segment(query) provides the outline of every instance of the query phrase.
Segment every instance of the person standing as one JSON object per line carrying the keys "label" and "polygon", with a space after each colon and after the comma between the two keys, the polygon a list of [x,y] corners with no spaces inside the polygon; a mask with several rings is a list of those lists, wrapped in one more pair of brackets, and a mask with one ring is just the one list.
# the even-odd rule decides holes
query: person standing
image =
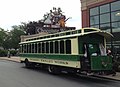
{"label": "person standing", "polygon": [[10,50],[8,50],[8,54],[7,55],[9,59],[10,57]]}

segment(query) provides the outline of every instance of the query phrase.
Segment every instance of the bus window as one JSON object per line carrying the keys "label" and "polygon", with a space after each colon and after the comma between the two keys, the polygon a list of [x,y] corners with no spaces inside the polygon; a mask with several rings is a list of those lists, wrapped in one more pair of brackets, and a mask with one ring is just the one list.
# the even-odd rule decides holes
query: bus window
{"label": "bus window", "polygon": [[29,44],[26,44],[26,49],[27,47],[26,53],[29,53]]}
{"label": "bus window", "polygon": [[49,53],[49,44],[50,43],[46,42],[46,53]]}
{"label": "bus window", "polygon": [[23,47],[24,49],[24,53],[26,53],[27,49],[27,47],[25,43]]}
{"label": "bus window", "polygon": [[41,53],[41,43],[39,41],[38,46],[38,53]]}
{"label": "bus window", "polygon": [[45,51],[44,48],[45,50],[45,46],[43,42],[42,43],[42,53],[46,52]]}
{"label": "bus window", "polygon": [[37,48],[38,50],[37,45],[37,43],[34,44],[35,49],[34,47],[35,51],[36,54],[37,52]]}
{"label": "bus window", "polygon": [[29,48],[28,53],[31,53],[31,44],[27,44],[29,45]]}
{"label": "bus window", "polygon": [[62,41],[64,40],[60,41],[60,53],[64,53],[64,41]]}
{"label": "bus window", "polygon": [[23,45],[20,45],[20,53],[23,53]]}
{"label": "bus window", "polygon": [[71,54],[71,40],[66,40],[65,44],[66,42],[66,54]]}
{"label": "bus window", "polygon": [[34,43],[31,44],[32,48],[31,46],[32,50],[31,48],[32,52],[30,53],[34,53]]}
{"label": "bus window", "polygon": [[89,55],[95,56],[100,55],[99,45],[95,44],[90,44],[92,43],[88,44],[88,51]]}
{"label": "bus window", "polygon": [[87,46],[84,42],[83,47],[83,51],[84,57],[87,57]]}
{"label": "bus window", "polygon": [[59,53],[58,42],[59,41],[55,41],[55,53]]}
{"label": "bus window", "polygon": [[53,53],[53,42],[50,42],[50,53]]}
{"label": "bus window", "polygon": [[99,44],[100,52],[102,56],[107,55],[106,50],[106,49],[103,45],[102,43]]}

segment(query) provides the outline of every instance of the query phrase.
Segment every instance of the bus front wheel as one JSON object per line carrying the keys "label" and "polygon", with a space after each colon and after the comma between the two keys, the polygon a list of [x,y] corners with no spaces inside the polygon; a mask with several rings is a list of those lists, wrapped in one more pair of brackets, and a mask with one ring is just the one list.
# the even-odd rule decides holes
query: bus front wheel
{"label": "bus front wheel", "polygon": [[27,58],[26,60],[25,58],[25,66],[26,68],[30,68],[30,63]]}

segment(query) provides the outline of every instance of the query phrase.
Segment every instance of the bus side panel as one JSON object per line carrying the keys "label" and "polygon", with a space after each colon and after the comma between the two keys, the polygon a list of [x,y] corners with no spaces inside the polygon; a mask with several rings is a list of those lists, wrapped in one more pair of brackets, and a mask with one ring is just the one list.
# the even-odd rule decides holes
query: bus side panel
{"label": "bus side panel", "polygon": [[112,70],[112,57],[106,56],[92,56],[91,59],[91,70]]}
{"label": "bus side panel", "polygon": [[80,64],[80,59],[79,55],[68,55],[70,54],[66,55],[60,55],[52,54],[54,55],[50,54],[52,55],[48,54],[21,54],[21,58],[23,59],[27,58],[30,62],[41,63],[55,65],[63,66],[76,68],[80,68],[81,67]]}

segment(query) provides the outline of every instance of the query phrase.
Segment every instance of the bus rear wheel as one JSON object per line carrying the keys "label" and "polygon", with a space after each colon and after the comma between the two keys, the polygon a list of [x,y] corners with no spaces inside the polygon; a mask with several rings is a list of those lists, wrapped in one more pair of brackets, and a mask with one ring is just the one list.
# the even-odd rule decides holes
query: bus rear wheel
{"label": "bus rear wheel", "polygon": [[48,68],[48,72],[51,74],[59,74],[60,72],[59,68],[55,66],[49,65]]}

